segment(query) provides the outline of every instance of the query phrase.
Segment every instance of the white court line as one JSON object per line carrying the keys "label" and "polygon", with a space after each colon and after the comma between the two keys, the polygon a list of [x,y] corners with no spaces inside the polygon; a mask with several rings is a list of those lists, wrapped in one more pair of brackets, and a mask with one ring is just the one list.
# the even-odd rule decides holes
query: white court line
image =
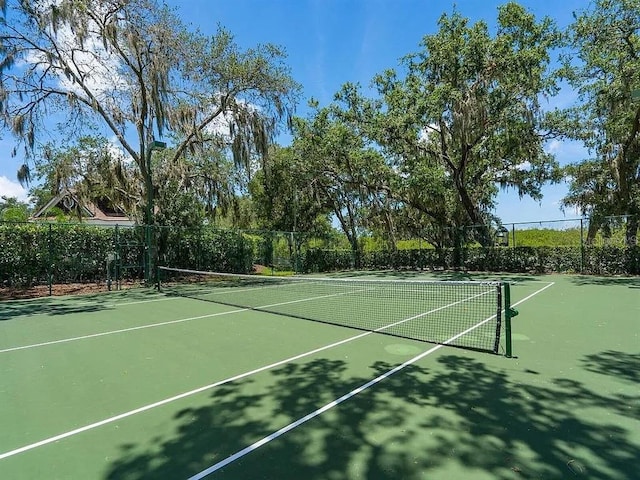
{"label": "white court line", "polygon": [[[463,303],[486,293],[484,292],[468,298],[401,320],[392,324],[345,339],[268,365],[186,392],[177,395],[121,414],[63,433],[4,453],[0,454],[0,460],[70,437],[75,435],[131,416],[213,388],[233,381],[241,379],[314,354],[358,339],[411,320]],[[245,310],[239,310],[225,313],[233,313]],[[276,306],[281,304],[269,305]]]}
{"label": "white court line", "polygon": [[[176,300],[176,297],[164,297],[152,299],[126,302],[115,302],[102,304],[98,302],[83,301],[69,305],[67,304],[52,304],[45,303],[42,307],[52,307],[73,308],[91,306],[98,306],[106,308],[117,308],[117,307],[133,305],[172,300]],[[50,314],[50,312],[43,311],[41,312],[37,312],[12,316],[11,318],[13,319],[21,317],[32,317],[45,316]],[[32,298],[34,299],[28,299],[8,300],[5,302],[33,302],[43,300],[40,298]],[[13,309],[17,307],[9,307]]]}
{"label": "white court line", "polygon": [[[462,336],[474,330],[492,319],[496,316],[493,315],[464,331],[452,337],[446,341],[420,354],[362,385],[316,410],[285,426],[278,430],[250,445],[219,462],[191,477],[187,480],[199,480],[239,459],[266,444],[288,432],[349,399],[396,373],[408,366],[413,364]],[[518,302],[512,305],[514,307],[520,304],[545,290],[554,284],[552,281],[550,284],[526,297]]]}
{"label": "white court line", "polygon": [[0,354],[15,351],[76,341],[121,333],[181,323],[189,321],[231,314],[248,311],[254,309],[259,309],[268,308],[302,302],[343,295],[346,293],[338,293],[336,294],[330,294],[268,305],[250,308],[244,308],[230,311],[204,315],[193,317],[138,326],[86,335],[39,343],[0,349]]}
{"label": "white court line", "polygon": [[157,323],[144,325],[122,329],[109,331],[62,339],[39,343],[1,349],[0,353],[6,353],[16,351],[64,343],[105,336],[121,333],[145,329],[174,324],[195,320],[213,317],[246,311],[250,309],[240,309],[229,311],[193,317]]}

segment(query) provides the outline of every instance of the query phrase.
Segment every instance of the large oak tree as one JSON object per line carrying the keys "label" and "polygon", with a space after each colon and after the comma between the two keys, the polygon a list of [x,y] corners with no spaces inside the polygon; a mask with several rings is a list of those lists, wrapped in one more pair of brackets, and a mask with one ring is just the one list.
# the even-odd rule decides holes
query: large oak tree
{"label": "large oak tree", "polygon": [[[15,134],[27,160],[18,177],[25,182],[30,176],[31,157],[38,154],[39,141],[55,123],[64,137],[85,134],[87,126],[97,126],[112,135],[137,166],[146,192],[146,201],[151,208],[154,186],[151,164],[155,140],[169,137],[174,143],[170,160],[176,162],[186,154],[205,156],[212,150],[228,152],[238,166],[249,167],[257,155],[264,155],[281,119],[289,117],[298,88],[284,62],[284,52],[272,44],[242,51],[235,43],[232,34],[221,28],[211,38],[189,30],[171,9],[155,0],[61,0],[57,1],[15,0],[1,3],[4,11],[0,27],[0,121]],[[145,222],[151,222],[152,209],[148,207]]]}
{"label": "large oak tree", "polygon": [[576,13],[574,23],[569,27],[570,51],[566,59],[564,72],[571,85],[578,93],[578,105],[563,112],[558,121],[569,137],[582,140],[594,156],[587,160],[573,163],[566,171],[571,181],[569,194],[564,199],[565,205],[577,207],[590,218],[590,238],[600,226],[606,226],[605,217],[609,215],[629,216],[626,223],[626,243],[630,246],[637,245],[637,235],[640,224],[640,99],[633,99],[633,92],[640,89],[640,0],[597,0],[592,8]]}

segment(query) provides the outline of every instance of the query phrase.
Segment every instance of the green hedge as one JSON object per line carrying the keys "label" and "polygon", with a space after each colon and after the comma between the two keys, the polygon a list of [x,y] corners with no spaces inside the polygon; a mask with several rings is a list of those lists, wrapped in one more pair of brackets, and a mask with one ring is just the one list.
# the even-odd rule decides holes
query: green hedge
{"label": "green hedge", "polygon": [[[145,232],[144,227],[118,228],[71,224],[0,223],[0,286],[26,287],[51,283],[104,282],[107,276],[106,258],[112,252],[118,252],[121,266],[119,279],[141,279],[143,275],[144,246]],[[450,269],[459,268],[474,271],[527,272],[538,273],[561,272],[569,273],[578,272],[599,275],[640,274],[640,247],[608,246],[525,247],[469,248],[456,255],[452,249],[438,250],[431,248],[398,250],[394,252],[380,250],[363,252],[362,267],[369,270],[388,269]],[[154,233],[158,243],[157,257],[160,264],[177,267],[243,273],[252,272],[253,264],[288,256],[291,247],[285,237],[266,234],[245,234],[240,232],[203,227],[196,230],[172,228],[159,228]],[[322,272],[351,269],[355,263],[351,250],[310,248],[302,252],[297,265],[305,272]]]}
{"label": "green hedge", "polygon": [[[580,273],[603,275],[640,274],[640,247],[593,246],[582,249],[578,247],[521,247],[469,248],[462,250],[460,264],[456,265],[453,249],[440,250],[430,249],[364,252],[362,259],[363,268],[371,270],[386,269],[409,269],[413,270],[428,269],[435,270],[460,268],[471,271],[487,271],[525,273]],[[304,253],[302,264],[304,272],[321,272],[352,269],[353,260],[351,251],[312,249]]]}
{"label": "green hedge", "polygon": [[166,266],[211,271],[241,273],[248,273],[252,270],[254,259],[262,247],[261,239],[253,235],[247,235],[237,231],[223,230],[207,227],[195,230],[190,230],[173,227],[160,227],[159,232],[159,263]]}
{"label": "green hedge", "polygon": [[339,270],[345,270],[353,268],[353,256],[351,250],[345,250],[321,249],[313,248],[302,253],[301,265],[303,272],[325,272]]}
{"label": "green hedge", "polygon": [[[142,279],[144,274],[145,232],[144,227],[103,227],[79,224],[0,223],[0,286],[15,287],[68,283],[101,283],[107,280],[107,256],[116,251],[119,261],[118,277],[123,280]],[[154,233],[158,242],[158,260],[161,264],[178,267],[244,273],[250,272],[258,245],[258,240],[237,232],[202,228],[197,231],[188,231],[175,228],[159,228]]]}
{"label": "green hedge", "polygon": [[[35,285],[48,284],[50,280],[55,283],[95,282],[106,279],[106,262],[107,254],[114,250],[114,229],[71,224],[0,224],[0,283],[5,286],[29,287]],[[121,231],[122,236],[135,235],[132,230],[127,232]]]}

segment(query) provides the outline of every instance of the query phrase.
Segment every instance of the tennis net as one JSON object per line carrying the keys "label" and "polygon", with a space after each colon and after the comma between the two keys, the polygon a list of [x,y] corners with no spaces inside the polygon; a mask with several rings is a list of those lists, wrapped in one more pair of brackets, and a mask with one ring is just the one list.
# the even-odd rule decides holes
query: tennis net
{"label": "tennis net", "polygon": [[290,277],[232,274],[163,267],[159,267],[159,289],[165,293],[203,300],[234,307],[261,311],[423,341],[497,353],[500,345],[502,310],[502,282],[496,282],[334,278],[296,276]]}

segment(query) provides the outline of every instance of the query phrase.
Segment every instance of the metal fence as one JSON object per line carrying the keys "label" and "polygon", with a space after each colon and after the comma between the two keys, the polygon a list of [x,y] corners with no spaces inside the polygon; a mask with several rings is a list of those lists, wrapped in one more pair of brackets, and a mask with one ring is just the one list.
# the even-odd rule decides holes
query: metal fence
{"label": "metal fence", "polygon": [[[471,270],[556,272],[577,272],[597,274],[640,274],[640,248],[636,244],[635,218],[627,217],[605,217],[591,223],[586,219],[568,219],[548,221],[512,223],[486,228],[479,233],[476,227],[465,227],[457,232],[445,232],[452,244],[435,246],[425,238],[400,239],[391,249],[388,243],[371,237],[363,237],[359,254],[363,257],[356,259],[346,239],[335,233],[326,238],[308,238],[300,233],[247,230],[225,230],[206,225],[196,228],[131,226],[98,226],[79,223],[22,223],[0,222],[0,289],[41,287],[51,294],[61,285],[83,284],[102,289],[116,289],[125,286],[153,283],[155,265],[229,272],[276,274],[350,269],[357,265],[366,269],[398,268],[407,269],[444,269],[457,268]],[[152,238],[151,249],[145,243]]]}
{"label": "metal fence", "polygon": [[[207,226],[196,229],[172,227],[122,226],[100,226],[77,223],[0,222],[0,287],[7,289],[21,289],[46,286],[50,295],[56,289],[67,290],[60,285],[82,284],[111,289],[118,289],[128,285],[153,283],[156,265],[161,265],[228,272],[249,272],[256,270],[274,273],[284,270],[296,270],[299,251],[294,234],[283,232],[246,231],[225,230]],[[150,237],[152,241],[150,248],[146,243]]]}

